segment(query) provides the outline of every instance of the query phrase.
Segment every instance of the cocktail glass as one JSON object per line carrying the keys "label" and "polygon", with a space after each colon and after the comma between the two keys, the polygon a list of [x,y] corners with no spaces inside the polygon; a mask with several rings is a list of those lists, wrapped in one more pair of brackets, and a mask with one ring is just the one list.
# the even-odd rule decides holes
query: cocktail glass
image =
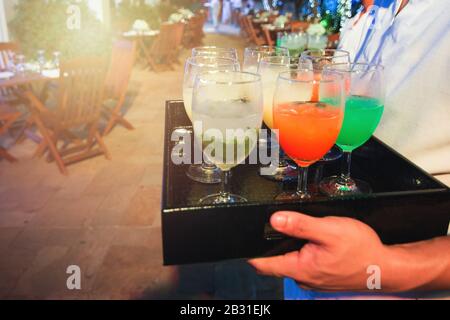
{"label": "cocktail glass", "polygon": [[[273,112],[274,128],[278,130],[279,143],[288,156],[295,161],[299,168],[297,189],[292,192],[284,192],[276,197],[277,200],[305,200],[310,199],[311,195],[308,191],[308,170],[309,166],[320,160],[330,149],[335,144],[342,125],[344,114],[344,100],[342,75],[332,74],[317,79],[311,71],[291,71],[279,74],[274,99],[274,107]],[[318,100],[311,100],[313,90],[317,85],[319,89]]]}
{"label": "cocktail glass", "polygon": [[[296,64],[292,64],[289,56],[269,56],[262,58],[259,65],[258,72],[261,76],[263,91],[264,117],[263,116],[264,122],[269,129],[273,129],[273,107],[274,95],[278,77],[280,73],[298,68]],[[277,181],[282,181],[288,179],[296,179],[297,175],[296,167],[288,162],[280,147],[279,160],[277,164],[272,163],[266,166],[262,166],[260,170],[260,175],[266,178]],[[277,143],[277,141],[271,141],[271,143]]]}
{"label": "cocktail glass", "polygon": [[320,190],[324,193],[330,196],[339,196],[351,194],[359,194],[370,193],[371,189],[370,185],[362,180],[351,178],[351,157],[352,151],[359,147],[369,140],[376,129],[381,119],[384,109],[384,82],[383,78],[384,68],[380,65],[357,63],[343,63],[341,64],[333,64],[326,67],[323,74],[336,73],[344,75],[346,94],[346,104],[345,115],[342,129],[337,140],[337,145],[344,151],[344,159],[342,173],[338,176],[326,178],[320,183]]}
{"label": "cocktail glass", "polygon": [[[314,70],[316,77],[320,77],[323,70],[325,66],[330,64],[337,63],[350,63],[350,55],[348,51],[336,49],[311,49],[305,51],[300,55],[299,64],[299,68],[303,69],[310,68]],[[321,161],[333,161],[339,159],[343,154],[341,149],[337,146],[333,146],[330,150],[324,157]]]}
{"label": "cocktail glass", "polygon": [[272,56],[285,56],[289,57],[289,51],[287,48],[271,46],[264,45],[260,46],[249,47],[245,48],[244,52],[243,71],[255,73],[259,72],[258,71],[258,67],[260,62],[263,57]]}
{"label": "cocktail glass", "polygon": [[212,46],[204,46],[202,47],[197,47],[192,49],[192,55],[193,57],[200,56],[211,56],[221,58],[226,58],[233,59],[237,61],[238,61],[238,54],[236,49],[234,48],[227,48]]}
{"label": "cocktail glass", "polygon": [[203,155],[220,169],[222,173],[222,188],[219,193],[206,196],[200,200],[200,204],[225,204],[243,202],[248,201],[243,197],[231,193],[229,188],[230,170],[244,161],[257,145],[259,128],[261,128],[263,111],[261,79],[259,75],[251,73],[232,71],[214,71],[201,74],[197,76],[193,93],[192,114],[194,126],[194,134],[197,140],[202,147]]}
{"label": "cocktail glass", "polygon": [[[195,56],[187,59],[185,66],[184,80],[183,85],[183,95],[185,110],[192,123],[192,104],[193,90],[196,77],[201,73],[208,71],[239,71],[240,69],[239,63],[233,59],[216,57],[214,56]],[[186,173],[189,178],[200,183],[213,184],[220,182],[220,171],[214,164],[203,161],[203,164],[194,164],[190,165]],[[189,133],[186,128],[178,128],[180,134]]]}

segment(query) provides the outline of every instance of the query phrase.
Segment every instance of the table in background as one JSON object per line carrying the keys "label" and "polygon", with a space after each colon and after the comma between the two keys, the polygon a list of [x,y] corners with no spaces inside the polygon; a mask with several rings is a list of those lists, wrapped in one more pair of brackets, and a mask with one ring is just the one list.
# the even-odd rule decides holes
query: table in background
{"label": "table in background", "polygon": [[145,42],[146,39],[152,39],[160,34],[160,31],[156,30],[150,30],[152,31],[143,32],[141,33],[133,31],[123,33],[122,36],[126,39],[132,41],[136,41],[137,45],[137,59],[145,61],[145,63],[147,63],[151,64],[152,60],[150,56],[150,52]]}
{"label": "table in background", "polygon": [[[30,96],[44,102],[47,94],[48,83],[56,78],[48,77],[36,72],[27,72],[23,74],[17,74],[10,78],[0,80],[0,89],[12,89],[15,95],[24,101],[30,113],[30,115],[26,121],[26,126],[35,122],[34,112],[42,112],[46,110],[34,110],[31,108],[37,108],[37,106],[32,105],[29,98]],[[32,132],[28,130],[24,130],[25,136],[37,143],[40,143],[41,138],[36,135]],[[33,90],[33,86],[38,84],[42,84],[43,86],[39,94],[35,94],[37,90]]]}

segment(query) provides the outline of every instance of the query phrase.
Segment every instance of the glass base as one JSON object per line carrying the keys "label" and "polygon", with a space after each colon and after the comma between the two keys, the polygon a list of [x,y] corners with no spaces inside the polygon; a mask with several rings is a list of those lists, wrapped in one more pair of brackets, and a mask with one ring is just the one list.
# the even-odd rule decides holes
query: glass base
{"label": "glass base", "polygon": [[220,169],[215,166],[211,166],[203,164],[201,165],[190,165],[186,173],[187,176],[194,181],[206,184],[216,184],[221,182],[221,176]]}
{"label": "glass base", "polygon": [[[186,145],[185,137],[193,135],[192,134],[192,129],[191,129],[188,127],[176,127],[174,131],[175,134],[179,137],[184,137],[178,141],[175,145],[177,146],[182,145]],[[173,156],[182,158],[185,156],[184,149],[185,148],[181,149],[180,149],[178,154],[174,153],[172,154]],[[174,147],[173,152],[175,151],[175,148]]]}
{"label": "glass base", "polygon": [[174,133],[175,133],[179,136],[187,135],[191,135],[192,133],[192,129],[189,127],[176,127],[174,131]]}
{"label": "glass base", "polygon": [[369,184],[361,180],[355,179],[350,179],[349,181],[345,181],[340,177],[334,176],[332,177],[326,178],[321,182],[319,187],[320,191],[326,195],[331,196],[343,196],[347,195],[368,194],[372,193],[372,190]]}
{"label": "glass base", "polygon": [[297,191],[287,191],[280,194],[275,197],[275,200],[282,201],[293,201],[306,200],[310,200],[312,197],[310,193],[304,193]]}
{"label": "glass base", "polygon": [[[297,168],[293,165],[289,164],[287,161],[278,165],[271,164],[260,168],[259,175],[265,178],[270,180],[279,182],[286,181],[293,181],[298,179],[298,173]],[[263,174],[262,169],[265,171],[271,172],[271,174]]]}
{"label": "glass base", "polygon": [[225,193],[227,194],[221,193],[217,193],[219,194],[213,194],[205,197],[200,200],[199,203],[203,205],[214,204],[226,204],[239,203],[243,203],[247,202],[247,199],[238,195]]}
{"label": "glass base", "polygon": [[334,161],[342,157],[343,153],[342,149],[335,145],[334,145],[320,161]]}

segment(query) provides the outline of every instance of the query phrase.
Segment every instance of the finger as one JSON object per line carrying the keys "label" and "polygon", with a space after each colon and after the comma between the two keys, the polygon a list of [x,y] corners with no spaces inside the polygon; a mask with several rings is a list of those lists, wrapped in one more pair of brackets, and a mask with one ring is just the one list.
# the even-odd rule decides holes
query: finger
{"label": "finger", "polygon": [[283,211],[281,212],[277,212],[271,216],[271,225],[278,231],[290,236],[311,241],[316,243],[325,244],[329,244],[332,240],[331,236],[335,234],[336,228],[334,224],[324,218],[318,218],[299,213],[297,212]]}
{"label": "finger", "polygon": [[305,284],[300,282],[296,281],[296,284],[302,289],[307,291],[318,290]]}
{"label": "finger", "polygon": [[299,272],[298,272],[301,267],[298,263],[298,252],[292,252],[287,254],[273,257],[253,259],[248,261],[258,272],[264,275],[270,276],[295,278],[298,281],[302,281],[299,278]]}

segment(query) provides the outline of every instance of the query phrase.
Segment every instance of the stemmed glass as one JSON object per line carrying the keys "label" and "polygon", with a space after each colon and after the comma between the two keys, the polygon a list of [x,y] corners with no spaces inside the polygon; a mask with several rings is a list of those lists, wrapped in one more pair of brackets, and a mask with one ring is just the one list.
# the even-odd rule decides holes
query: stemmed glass
{"label": "stemmed glass", "polygon": [[[344,100],[342,75],[330,74],[317,79],[309,69],[305,71],[292,71],[281,73],[278,79],[274,99],[274,108],[273,112],[274,126],[278,131],[279,143],[288,156],[296,162],[299,167],[298,185],[296,191],[283,193],[277,196],[276,200],[305,200],[311,197],[307,190],[308,172],[308,167],[321,159],[335,143],[340,131],[344,115]],[[312,100],[312,93],[315,86],[319,87],[318,100]]]}
{"label": "stemmed glass", "polygon": [[38,50],[37,53],[37,61],[39,65],[40,71],[42,73],[44,69],[46,62],[45,54],[45,50]]}
{"label": "stemmed glass", "polygon": [[[239,63],[235,60],[227,58],[221,58],[213,56],[199,56],[188,58],[185,65],[185,69],[183,87],[183,95],[185,110],[192,123],[192,103],[193,91],[195,80],[198,74],[209,71],[239,71],[240,69]],[[195,181],[208,184],[220,183],[220,173],[218,168],[213,164],[204,162],[200,165],[194,164],[190,165],[187,171],[188,177]],[[186,129],[178,128],[179,133],[183,133],[180,130],[188,131]]]}
{"label": "stemmed glass", "polygon": [[25,69],[25,57],[23,54],[19,54],[17,55],[16,56],[16,70],[19,75],[24,75],[26,70]]}
{"label": "stemmed glass", "polygon": [[55,68],[59,69],[60,67],[60,59],[61,53],[62,52],[56,51],[54,52],[53,53],[53,63]]}
{"label": "stemmed glass", "polygon": [[290,55],[294,58],[298,59],[301,53],[305,48],[308,42],[308,37],[305,33],[301,32],[302,33],[292,33],[282,37],[281,41],[282,45],[289,49]]}
{"label": "stemmed glass", "polygon": [[[300,56],[299,63],[299,69],[311,69],[315,71],[316,77],[319,77],[323,70],[325,66],[334,63],[350,63],[350,55],[348,51],[336,49],[312,49],[304,51]],[[324,157],[321,161],[331,161],[336,160],[342,156],[342,151],[338,147],[334,146]],[[317,94],[317,88],[315,88],[313,94]]]}
{"label": "stemmed glass", "polygon": [[319,72],[323,70],[325,66],[334,63],[350,63],[350,55],[348,51],[337,49],[313,49],[304,51],[300,56],[300,60],[299,64],[303,68],[309,67],[314,69],[312,70]]}
{"label": "stemmed glass", "polygon": [[[290,56],[269,56],[261,58],[258,71],[261,76],[263,91],[264,117],[264,122],[269,129],[274,129],[273,122],[273,102],[276,85],[279,74],[286,71],[297,68],[297,64],[291,64]],[[269,164],[271,165],[261,167],[260,171],[260,175],[271,180],[280,181],[291,178],[296,178],[296,168],[287,161],[281,149],[278,164]],[[276,143],[276,141],[272,141],[272,143]]]}
{"label": "stemmed glass", "polygon": [[213,46],[204,46],[202,47],[197,47],[192,49],[192,55],[193,57],[200,56],[212,56],[222,58],[226,58],[233,59],[237,61],[238,61],[238,54],[236,49],[234,48],[225,48]]}
{"label": "stemmed glass", "polygon": [[200,204],[225,204],[243,202],[248,201],[241,196],[232,194],[229,189],[230,170],[244,161],[256,146],[258,139],[258,132],[261,127],[263,109],[261,80],[259,75],[251,73],[232,71],[214,71],[201,74],[197,76],[193,94],[192,115],[194,123],[194,132],[196,139],[202,147],[204,156],[211,162],[218,166],[222,173],[222,189],[219,193],[208,196],[200,200]]}
{"label": "stemmed glass", "polygon": [[259,64],[263,57],[272,56],[285,56],[289,57],[289,51],[287,48],[262,45],[264,46],[259,46],[249,47],[245,48],[244,52],[243,71],[257,73]]}
{"label": "stemmed glass", "polygon": [[324,74],[340,74],[344,76],[346,96],[346,105],[345,116],[342,129],[337,140],[337,144],[344,152],[344,159],[342,173],[338,176],[326,178],[320,183],[320,190],[324,193],[330,196],[338,196],[352,194],[371,193],[371,187],[366,182],[356,179],[352,179],[350,174],[351,162],[351,155],[352,151],[365,143],[370,138],[380,122],[384,109],[384,85],[383,76],[384,70],[383,66],[379,65],[359,63],[344,63],[340,64],[331,64],[324,69]]}
{"label": "stemmed glass", "polygon": [[15,73],[16,73],[17,65],[17,57],[15,52],[13,51],[11,51],[6,53],[6,66],[5,66],[7,70],[12,72]]}

